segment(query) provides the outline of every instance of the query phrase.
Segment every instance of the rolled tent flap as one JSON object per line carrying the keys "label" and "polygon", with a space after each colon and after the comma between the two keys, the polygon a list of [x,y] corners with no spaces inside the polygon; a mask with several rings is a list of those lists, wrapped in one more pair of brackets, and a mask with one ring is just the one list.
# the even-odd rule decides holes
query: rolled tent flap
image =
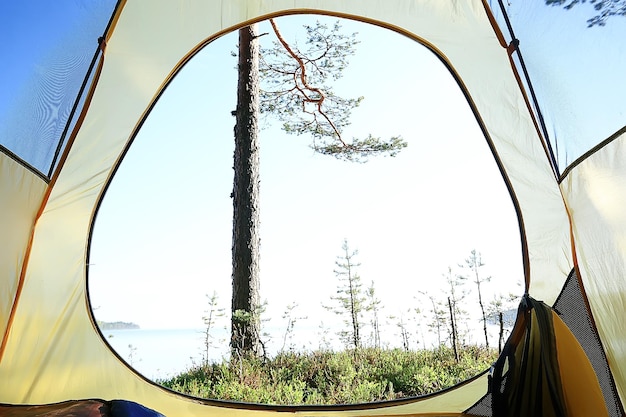
{"label": "rolled tent flap", "polygon": [[525,295],[518,309],[517,321],[500,357],[494,366],[490,380],[490,386],[493,402],[493,417],[550,416],[609,416],[599,383],[591,364],[578,341],[557,314],[546,304]]}

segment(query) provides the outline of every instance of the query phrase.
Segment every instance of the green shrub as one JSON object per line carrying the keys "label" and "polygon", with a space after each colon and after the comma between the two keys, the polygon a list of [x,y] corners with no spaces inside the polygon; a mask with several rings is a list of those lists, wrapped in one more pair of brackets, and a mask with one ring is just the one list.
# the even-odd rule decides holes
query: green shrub
{"label": "green shrub", "polygon": [[443,347],[431,350],[409,351],[398,349],[380,349],[368,348],[344,351],[284,352],[264,361],[258,358],[250,357],[196,366],[170,379],[158,382],[167,387],[185,394],[205,398],[258,403],[289,404],[341,404],[370,402],[418,396],[435,392],[468,379],[487,369],[496,358],[497,353],[479,347],[471,346],[463,349],[457,363],[451,349]]}

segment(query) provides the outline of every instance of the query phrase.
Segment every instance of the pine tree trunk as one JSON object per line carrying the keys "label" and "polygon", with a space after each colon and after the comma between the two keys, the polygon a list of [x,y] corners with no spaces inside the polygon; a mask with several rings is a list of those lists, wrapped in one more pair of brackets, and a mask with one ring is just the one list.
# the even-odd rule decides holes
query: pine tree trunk
{"label": "pine tree trunk", "polygon": [[499,337],[498,352],[501,353],[502,351],[502,345],[504,337],[504,330],[503,313],[499,311],[498,315],[499,319]]}
{"label": "pine tree trunk", "polygon": [[459,362],[459,356],[457,342],[457,332],[455,316],[453,312],[454,310],[450,297],[448,297],[448,304],[450,313],[450,317],[452,337],[452,342],[454,354],[456,362]]}
{"label": "pine tree trunk", "polygon": [[352,332],[353,340],[353,344],[356,351],[360,346],[360,337],[359,330],[358,313],[356,307],[356,292],[353,286],[353,279],[350,267],[348,263],[348,278],[349,282],[350,302],[351,318],[353,330]]}
{"label": "pine tree trunk", "polygon": [[489,348],[489,343],[487,325],[487,318],[482,300],[482,296],[481,292],[480,283],[478,280],[478,294],[479,304],[481,309],[483,326],[485,341],[485,345],[488,350]]}
{"label": "pine tree trunk", "polygon": [[[232,273],[232,310],[233,314],[231,338],[231,348],[238,353],[247,352],[259,354],[260,319],[259,272],[259,248],[260,244],[259,229],[259,154],[258,131],[259,107],[259,50],[256,24],[239,30],[239,50],[237,100],[235,134],[233,201]],[[248,321],[235,319],[235,311],[243,311],[250,314]]]}

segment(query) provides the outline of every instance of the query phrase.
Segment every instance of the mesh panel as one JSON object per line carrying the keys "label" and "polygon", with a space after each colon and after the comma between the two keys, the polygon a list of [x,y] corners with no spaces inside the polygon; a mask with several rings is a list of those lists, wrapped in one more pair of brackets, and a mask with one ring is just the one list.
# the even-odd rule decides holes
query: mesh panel
{"label": "mesh panel", "polygon": [[[623,81],[623,75],[626,71],[626,62],[623,41],[626,37],[626,27],[623,16],[617,15],[604,19],[604,26],[587,27],[593,19],[612,9],[623,7],[624,2],[620,0],[593,1],[517,1],[489,0],[490,6],[501,29],[507,28],[499,5],[502,3],[513,28],[515,36],[519,40],[524,62],[529,74],[561,172],[577,158],[624,126],[624,97],[626,93],[626,85]],[[566,5],[573,5],[569,10]],[[519,69],[519,62],[514,62]]]}
{"label": "mesh panel", "polygon": [[559,296],[554,305],[556,311],[580,343],[591,363],[597,375],[609,413],[611,417],[623,416],[620,403],[608,365],[605,354],[588,313],[584,299],[581,292],[577,275],[574,269],[570,274]]}
{"label": "mesh panel", "polygon": [[492,417],[492,397],[490,393],[489,393],[484,396],[475,404],[469,409],[465,413],[471,416],[482,417]]}
{"label": "mesh panel", "polygon": [[116,0],[94,2],[74,1],[50,2],[0,2],[0,92],[0,144],[43,174],[48,175],[59,149],[67,125],[74,123],[70,117],[82,83],[86,75],[93,56],[98,47],[98,38],[103,34],[114,9]]}
{"label": "mesh panel", "polygon": [[[562,290],[553,307],[580,343],[596,373],[610,417],[619,417],[624,415],[607,362],[606,357],[587,310],[585,301],[582,295],[577,275],[574,269],[568,277]],[[491,394],[487,394],[465,412],[469,415],[484,417],[492,417]]]}

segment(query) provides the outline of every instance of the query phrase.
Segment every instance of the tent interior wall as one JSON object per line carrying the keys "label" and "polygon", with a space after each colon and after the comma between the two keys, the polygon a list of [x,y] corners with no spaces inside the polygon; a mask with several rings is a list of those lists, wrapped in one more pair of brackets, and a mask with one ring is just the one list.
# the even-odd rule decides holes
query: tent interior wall
{"label": "tent interior wall", "polygon": [[[1,75],[8,95],[0,102],[0,237],[3,249],[0,253],[0,404],[45,404],[86,398],[123,399],[140,403],[165,415],[247,415],[284,411],[309,415],[460,415],[481,400],[489,390],[487,373],[436,395],[394,402],[335,407],[267,407],[194,399],[166,390],[140,376],[112,351],[95,326],[87,292],[89,241],[99,202],[125,152],[162,91],[190,58],[215,38],[251,22],[290,13],[321,13],[364,21],[392,29],[419,42],[436,54],[457,80],[475,114],[511,194],[519,218],[528,295],[553,306],[572,272],[576,270],[584,302],[608,365],[610,382],[617,398],[611,415],[623,415],[622,403],[626,393],[626,320],[626,225],[626,134],[624,130],[626,91],[621,78],[626,67],[624,22],[608,22],[602,27],[572,29],[567,20],[558,27],[555,18],[579,18],[586,4],[566,11],[537,2],[514,2],[509,13],[542,112],[532,110],[533,100],[516,52],[508,46],[513,40],[499,3],[476,0],[443,1],[389,0],[241,0],[224,2],[156,0],[148,3],[138,0],[122,0],[81,15],[89,26],[69,25],[89,40],[79,48],[82,54],[76,77],[66,82],[52,99],[62,115],[42,119],[29,101],[18,98],[25,90],[11,91],[9,77],[20,73],[16,68]],[[18,61],[28,48],[0,48],[1,62]],[[580,63],[581,78],[565,76],[584,54],[583,47],[594,49],[594,57]],[[578,33],[579,43],[563,41],[558,29],[567,26]],[[25,34],[27,27],[16,24],[14,33],[26,36],[25,47],[38,49],[42,45]],[[570,400],[585,398],[585,383],[568,392]],[[563,355],[585,361],[574,347],[561,346]],[[559,46],[579,59],[575,62],[554,52]],[[19,119],[5,117],[11,104],[18,109]],[[561,363],[560,367],[570,374],[581,364]],[[542,25],[548,17],[552,22],[537,33],[533,20]],[[48,37],[65,43],[72,34]],[[601,36],[606,49],[593,47]],[[11,19],[8,5],[1,19]],[[550,157],[550,148],[555,149],[557,164]],[[546,129],[541,128],[537,115],[541,113]],[[28,13],[43,13],[39,8],[28,8]],[[597,58],[600,49],[608,56]]]}

